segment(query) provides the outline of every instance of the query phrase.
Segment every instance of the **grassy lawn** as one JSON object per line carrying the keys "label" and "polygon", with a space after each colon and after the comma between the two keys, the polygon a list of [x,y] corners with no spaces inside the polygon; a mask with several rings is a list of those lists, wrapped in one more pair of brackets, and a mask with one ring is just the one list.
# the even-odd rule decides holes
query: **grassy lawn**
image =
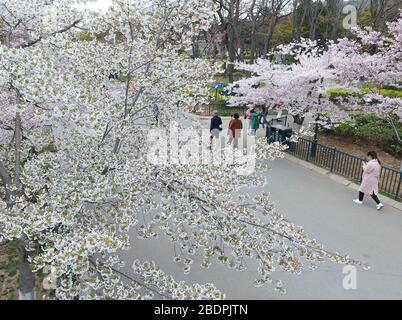
{"label": "grassy lawn", "polygon": [[[402,98],[402,90],[390,89],[374,89],[374,91],[366,87],[361,90],[361,94],[363,94],[376,93],[385,96],[383,97],[396,98]],[[351,94],[346,90],[341,88],[335,88],[327,91],[327,93],[331,96],[335,97],[339,96],[346,97]]]}

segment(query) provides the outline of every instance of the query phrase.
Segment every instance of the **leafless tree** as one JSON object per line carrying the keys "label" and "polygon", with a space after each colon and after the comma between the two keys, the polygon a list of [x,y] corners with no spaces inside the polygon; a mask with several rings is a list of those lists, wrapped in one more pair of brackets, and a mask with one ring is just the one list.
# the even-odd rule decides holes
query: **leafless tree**
{"label": "leafless tree", "polygon": [[398,15],[398,9],[402,8],[402,2],[399,0],[370,0],[370,11],[372,20],[372,24],[375,29],[384,29],[386,21],[391,21],[395,19]]}
{"label": "leafless tree", "polygon": [[276,26],[279,20],[284,17],[290,14],[288,11],[290,3],[291,5],[291,0],[268,0],[264,11],[263,18],[268,27],[268,30],[266,34],[264,44],[263,55],[265,55],[269,52],[272,39]]}
{"label": "leafless tree", "polygon": [[225,34],[224,43],[228,53],[229,62],[226,67],[226,72],[230,82],[233,82],[233,78],[234,68],[233,64],[237,59],[242,60],[243,58],[242,51],[237,50],[242,47],[242,42],[240,38],[240,17],[242,14],[241,0],[215,0],[219,6],[217,13],[218,14],[222,31]]}

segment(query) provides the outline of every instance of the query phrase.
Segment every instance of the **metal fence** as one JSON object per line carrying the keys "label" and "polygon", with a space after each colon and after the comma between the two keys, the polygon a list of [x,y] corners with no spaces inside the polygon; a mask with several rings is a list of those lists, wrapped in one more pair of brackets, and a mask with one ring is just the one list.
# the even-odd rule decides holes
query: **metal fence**
{"label": "metal fence", "polygon": [[248,107],[244,106],[233,107],[228,105],[226,101],[219,101],[217,102],[213,101],[209,103],[209,104],[206,111],[208,114],[206,114],[212,116],[214,110],[218,111],[218,112],[220,116],[233,116],[233,114],[238,113],[241,117],[245,116]]}
{"label": "metal fence", "polygon": [[[324,146],[311,140],[300,138],[298,143],[291,143],[288,152],[292,155],[327,169],[334,173],[341,175],[361,183],[362,177],[362,170],[361,166],[364,159],[359,157],[354,156],[331,147]],[[402,200],[402,192],[401,188],[402,178],[402,172],[383,166],[381,172],[380,183],[379,187],[381,192],[393,197],[398,200]]]}

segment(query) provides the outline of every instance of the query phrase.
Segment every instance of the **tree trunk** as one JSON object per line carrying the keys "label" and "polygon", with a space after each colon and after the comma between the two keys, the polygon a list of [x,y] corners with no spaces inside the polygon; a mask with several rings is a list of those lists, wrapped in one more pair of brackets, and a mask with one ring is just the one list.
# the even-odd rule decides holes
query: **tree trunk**
{"label": "tree trunk", "polygon": [[402,172],[402,155],[401,157],[400,168],[400,172]]}
{"label": "tree trunk", "polygon": [[263,53],[264,57],[268,54],[269,50],[270,50],[271,42],[275,29],[278,19],[278,17],[276,16],[272,16],[270,19],[269,28],[266,36]]}
{"label": "tree trunk", "polygon": [[253,64],[256,59],[256,44],[257,40],[256,27],[257,21],[256,23],[256,18],[253,17],[252,20],[251,25],[252,23],[251,30],[251,41],[250,60]]}
{"label": "tree trunk", "polygon": [[253,64],[256,58],[256,33],[257,17],[254,13],[256,0],[253,0],[250,9],[251,31],[251,41],[250,58],[250,62]]}
{"label": "tree trunk", "polygon": [[[18,248],[20,261],[19,262],[19,269],[20,273],[19,278],[19,300],[35,300],[35,275],[29,267],[28,257],[29,255],[26,248],[28,238],[24,235],[18,240]],[[20,113],[17,113],[15,120],[15,168],[14,183],[18,192],[22,191],[21,190],[20,176],[21,168],[21,151],[22,131],[21,118]]]}
{"label": "tree trunk", "polygon": [[[338,29],[339,27],[341,14],[343,6],[343,1],[341,0],[335,0],[327,4],[327,5],[326,11],[327,9],[327,14],[330,18],[329,23],[329,25],[327,25],[328,31],[327,37],[332,40],[336,40],[337,38]],[[320,16],[321,15],[321,11],[319,15]]]}
{"label": "tree trunk", "polygon": [[19,278],[19,300],[36,300],[35,287],[35,275],[32,271],[29,266],[28,257],[29,255],[26,249],[27,239],[24,234],[18,241],[18,246],[19,254],[20,262],[19,260],[20,265],[19,269],[20,273]]}
{"label": "tree trunk", "polygon": [[382,16],[383,18],[384,8],[385,4],[383,0],[371,0],[370,5],[370,9],[372,21],[373,28],[376,30],[380,28],[381,22]]}
{"label": "tree trunk", "polygon": [[295,39],[296,37],[297,31],[297,18],[298,2],[299,1],[295,0],[293,2],[292,20],[292,39]]}
{"label": "tree trunk", "polygon": [[229,82],[229,83],[233,83],[234,81],[234,67],[233,63],[228,63],[227,66],[227,74]]}
{"label": "tree trunk", "polygon": [[21,127],[21,118],[20,113],[16,113],[15,124],[15,133],[14,137],[15,141],[15,168],[14,183],[17,189],[20,190],[21,185],[20,184],[20,180],[21,160],[21,140],[22,136]]}
{"label": "tree trunk", "polygon": [[[321,4],[321,0],[313,4],[310,4],[309,9],[309,15],[308,19],[309,26],[310,28],[309,37],[312,41],[316,40],[316,35],[319,19],[324,9],[324,5]],[[327,34],[328,32],[328,25],[327,23],[327,28],[325,32]],[[326,34],[325,38],[329,37],[327,35]]]}
{"label": "tree trunk", "polygon": [[193,39],[192,45],[193,57],[195,58],[199,58],[200,56],[199,38],[198,36],[197,36],[196,35]]}
{"label": "tree trunk", "polygon": [[309,16],[309,39],[313,41],[315,40],[316,36],[317,17],[318,4],[317,3],[312,7],[310,7]]}
{"label": "tree trunk", "polygon": [[229,79],[229,83],[233,83],[234,79],[234,74],[233,76],[234,70],[234,64],[233,64],[236,60],[235,38],[233,27],[230,27],[228,39],[228,47],[229,61],[226,65],[226,74]]}
{"label": "tree trunk", "polygon": [[1,161],[0,162],[0,176],[5,192],[5,197],[4,199],[7,204],[8,207],[12,206],[11,205],[11,193],[9,188],[8,188],[10,181],[10,176],[7,171],[5,167]]}
{"label": "tree trunk", "polygon": [[310,8],[310,4],[307,2],[302,3],[303,7],[303,12],[300,20],[300,22],[298,18],[299,8],[299,2],[295,1],[294,5],[293,18],[293,23],[292,34],[294,39],[296,40],[300,40],[301,36],[302,29],[306,18],[307,12]]}
{"label": "tree trunk", "polygon": [[240,38],[240,32],[239,28],[240,22],[240,0],[236,0],[235,9],[234,20],[232,26],[234,32],[234,36],[236,44],[236,48],[235,49],[237,55],[237,50],[240,50],[238,54],[238,59],[243,62],[243,53],[242,42]]}

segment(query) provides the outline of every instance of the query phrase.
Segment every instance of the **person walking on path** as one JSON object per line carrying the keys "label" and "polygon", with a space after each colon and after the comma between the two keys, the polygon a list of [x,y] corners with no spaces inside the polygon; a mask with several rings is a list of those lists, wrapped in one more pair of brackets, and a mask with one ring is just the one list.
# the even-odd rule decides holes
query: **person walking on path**
{"label": "person walking on path", "polygon": [[378,198],[379,182],[381,170],[381,163],[375,151],[370,151],[367,155],[369,161],[363,163],[363,174],[362,181],[361,185],[359,189],[359,198],[354,200],[355,203],[360,205],[363,204],[364,194],[370,195],[377,204],[377,210],[382,210],[384,206]]}
{"label": "person walking on path", "polygon": [[259,115],[259,122],[262,126],[262,128],[265,128],[265,125],[268,124],[267,118],[268,114],[267,108],[264,106],[263,106]]}
{"label": "person walking on path", "polygon": [[233,118],[229,123],[228,131],[228,135],[230,136],[228,143],[230,146],[234,140],[234,148],[238,148],[238,141],[241,135],[241,131],[243,128],[242,121],[239,119],[240,117],[238,113],[234,114]]}
{"label": "person walking on path", "polygon": [[210,145],[212,149],[213,138],[219,139],[220,130],[221,132],[222,130],[222,119],[219,117],[218,112],[219,111],[215,110],[211,119],[210,126]]}
{"label": "person walking on path", "polygon": [[251,120],[249,119],[251,119],[251,115],[254,109],[254,107],[250,107],[246,112],[245,119]]}
{"label": "person walking on path", "polygon": [[256,135],[256,131],[259,127],[259,115],[254,108],[251,114],[250,126],[251,134],[252,136]]}
{"label": "person walking on path", "polygon": [[159,108],[157,105],[154,105],[153,110],[154,118],[156,127],[159,123],[159,117],[160,113]]}
{"label": "person walking on path", "polygon": [[251,118],[252,114],[255,110],[255,108],[254,107],[250,107],[246,112],[245,118],[246,120],[246,126],[248,131],[252,130],[251,129]]}

